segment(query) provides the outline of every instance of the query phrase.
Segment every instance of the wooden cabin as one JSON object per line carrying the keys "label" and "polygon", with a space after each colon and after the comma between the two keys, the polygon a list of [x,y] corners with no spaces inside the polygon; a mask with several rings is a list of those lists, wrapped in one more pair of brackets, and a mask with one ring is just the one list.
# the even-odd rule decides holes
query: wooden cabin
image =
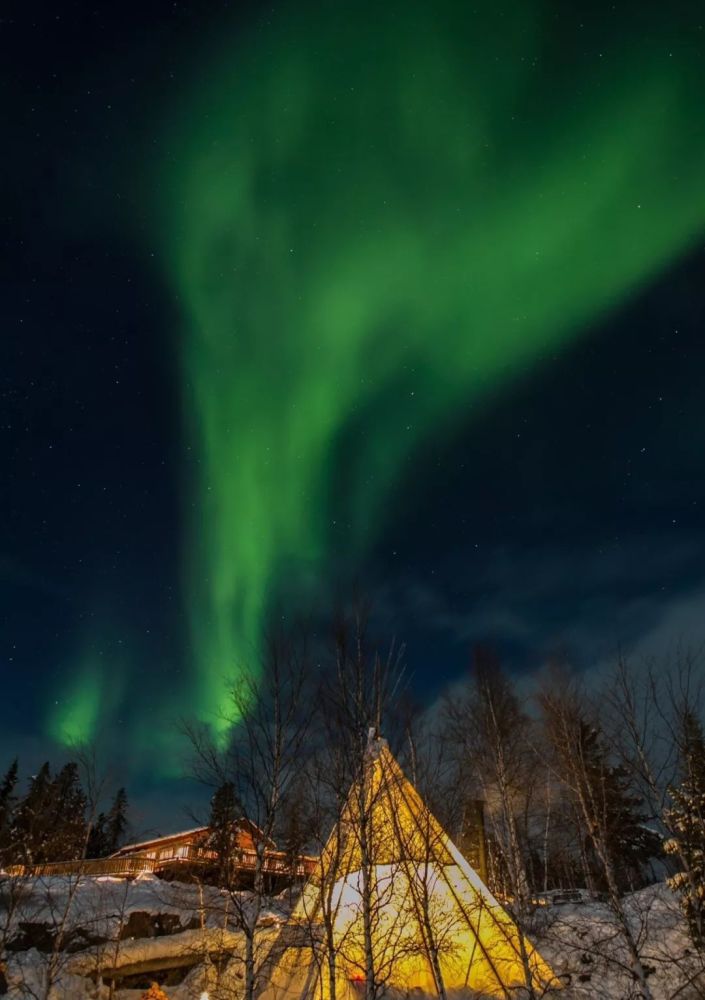
{"label": "wooden cabin", "polygon": [[[34,866],[13,866],[7,874],[40,876],[70,874],[134,877],[143,873],[154,873],[165,879],[187,878],[196,875],[210,881],[217,867],[218,855],[212,843],[212,830],[207,825],[126,845],[107,858],[52,862]],[[246,889],[251,884],[257,861],[257,845],[264,843],[264,873],[269,891],[274,891],[292,880],[305,879],[316,869],[316,859],[305,855],[292,857],[290,853],[277,850],[273,840],[264,837],[261,830],[249,820],[242,818],[235,823],[231,858],[237,884]]]}
{"label": "wooden cabin", "polygon": [[[210,845],[211,831],[208,826],[201,826],[184,831],[126,845],[119,849],[112,857],[117,858],[133,857],[153,860],[157,865],[172,861],[213,860],[217,855]],[[246,857],[255,852],[257,843],[262,839],[261,831],[247,819],[240,819],[235,825],[233,851]],[[266,845],[266,852],[276,850],[276,846],[272,840],[268,839]]]}
{"label": "wooden cabin", "polygon": [[[176,877],[186,869],[193,868],[205,869],[216,865],[218,855],[212,843],[212,830],[207,826],[201,826],[174,834],[126,845],[111,857],[117,861],[122,859],[150,863],[152,871],[164,877]],[[282,880],[309,876],[315,867],[315,859],[304,856],[292,858],[290,854],[276,849],[276,845],[271,838],[265,838],[260,829],[248,819],[242,818],[235,823],[232,850],[232,862],[239,882],[246,886],[254,872],[257,860],[257,846],[264,842],[264,874],[272,887]]]}

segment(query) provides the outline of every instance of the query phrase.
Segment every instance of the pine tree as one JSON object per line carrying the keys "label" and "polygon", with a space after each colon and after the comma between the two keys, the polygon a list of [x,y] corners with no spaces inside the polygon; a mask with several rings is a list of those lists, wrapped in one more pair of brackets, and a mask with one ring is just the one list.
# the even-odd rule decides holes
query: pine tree
{"label": "pine tree", "polygon": [[15,802],[14,792],[16,787],[18,776],[18,761],[16,758],[8,769],[0,785],[0,867],[1,867],[10,842],[10,834],[12,818]]}
{"label": "pine tree", "polygon": [[16,757],[5,774],[0,785],[0,815],[3,815],[2,811],[11,801],[18,779],[18,760]]}
{"label": "pine tree", "polygon": [[282,820],[280,828],[280,841],[281,849],[286,853],[289,870],[289,888],[291,892],[299,877],[297,870],[297,865],[300,857],[304,852],[313,821],[310,815],[310,803],[307,798],[305,785],[303,779],[299,777],[294,780],[285,801],[282,811]]}
{"label": "pine tree", "polygon": [[672,803],[666,814],[666,820],[674,835],[664,846],[667,853],[679,859],[681,870],[669,879],[669,886],[680,895],[694,945],[701,951],[705,950],[705,738],[701,724],[692,713],[687,713],[683,722],[683,775],[680,784],[670,790]]}
{"label": "pine tree", "polygon": [[105,818],[105,853],[109,855],[114,853],[123,845],[128,826],[127,816],[128,804],[127,794],[124,788],[119,788],[110,809]]}
{"label": "pine tree", "polygon": [[77,763],[69,762],[58,773],[52,785],[52,797],[51,812],[53,816],[52,833],[47,846],[47,856],[44,860],[76,860],[82,856],[86,845],[86,797],[81,786]]}
{"label": "pine tree", "polygon": [[93,859],[105,857],[110,853],[107,848],[106,841],[106,816],[104,812],[100,812],[92,825],[87,843],[86,856]]}
{"label": "pine tree", "polygon": [[115,853],[123,845],[129,824],[127,817],[128,803],[126,791],[121,787],[116,794],[112,804],[107,813],[101,811],[92,826],[88,840],[87,851],[87,856],[91,858],[98,858],[107,857]]}
{"label": "pine tree", "polygon": [[45,859],[45,849],[49,834],[50,824],[48,816],[52,782],[49,763],[45,762],[37,773],[30,780],[28,791],[15,810],[10,829],[8,853],[11,863],[35,864]]}
{"label": "pine tree", "polygon": [[74,763],[67,763],[54,778],[51,774],[50,766],[47,761],[31,780],[28,791],[14,811],[9,837],[8,855],[14,863],[39,864],[50,861],[79,859],[83,855],[86,839],[86,798],[79,779],[78,766]]}
{"label": "pine tree", "polygon": [[283,822],[281,832],[281,847],[289,857],[293,868],[297,858],[303,853],[306,837],[305,801],[302,784],[295,784],[287,800],[284,810]]}
{"label": "pine tree", "polygon": [[[608,751],[598,730],[582,721],[579,730],[580,753],[583,763],[584,796],[593,806],[595,827],[588,830],[586,849],[589,862],[594,862],[597,836],[608,851],[620,891],[632,890],[643,884],[643,869],[650,859],[661,852],[658,836],[645,825],[646,817],[640,810],[642,799],[632,791],[629,775],[623,767],[611,763]],[[596,882],[603,888],[602,863],[591,864]]]}
{"label": "pine tree", "polygon": [[210,833],[209,846],[217,855],[216,879],[224,887],[230,887],[233,878],[235,858],[234,854],[237,844],[237,831],[236,826],[240,813],[238,809],[234,786],[232,782],[225,782],[215,792],[212,798],[209,822]]}

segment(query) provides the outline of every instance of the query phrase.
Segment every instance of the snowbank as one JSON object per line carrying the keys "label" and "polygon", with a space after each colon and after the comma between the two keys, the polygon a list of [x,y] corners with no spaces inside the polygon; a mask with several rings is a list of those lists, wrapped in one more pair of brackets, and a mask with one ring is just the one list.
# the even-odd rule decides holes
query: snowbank
{"label": "snowbank", "polygon": [[[210,887],[162,881],[149,874],[130,881],[104,877],[77,880],[65,877],[19,880],[0,877],[0,942],[6,941],[10,1000],[28,995],[43,998],[47,968],[51,965],[55,981],[50,1000],[108,997],[107,986],[101,987],[101,976],[117,968],[122,986],[114,995],[115,1000],[138,1000],[144,989],[138,976],[161,978],[170,1000],[198,1000],[207,991],[210,1000],[242,995],[243,969],[242,962],[243,938],[233,919],[233,903],[226,892]],[[563,981],[562,1000],[629,1000],[640,995],[629,973],[628,958],[613,917],[604,903],[587,902],[537,908],[527,933]],[[705,996],[702,960],[693,950],[677,899],[662,883],[628,897],[627,910],[649,978],[653,1000],[691,1000]],[[285,899],[272,900],[263,914],[257,940],[263,954],[270,949],[289,913]],[[62,951],[54,948],[57,928],[63,928]],[[247,893],[237,900],[248,904]]]}

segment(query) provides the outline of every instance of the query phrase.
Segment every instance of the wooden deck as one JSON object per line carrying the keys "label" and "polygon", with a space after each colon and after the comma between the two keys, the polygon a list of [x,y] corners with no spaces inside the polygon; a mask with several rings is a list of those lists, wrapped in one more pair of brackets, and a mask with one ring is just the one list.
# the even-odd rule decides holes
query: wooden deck
{"label": "wooden deck", "polygon": [[[204,866],[215,861],[217,856],[214,851],[192,846],[178,848],[172,852],[160,851],[158,857],[150,857],[137,853],[130,856],[47,863],[27,866],[21,865],[9,866],[5,873],[17,877],[27,876],[36,877],[65,876],[105,876],[133,878],[144,873],[161,874],[168,870],[172,871],[181,867],[188,868]],[[297,858],[293,866],[290,856],[283,852],[269,850],[265,853],[263,871],[268,875],[307,877],[316,870],[317,859],[305,856]],[[239,850],[235,863],[236,870],[246,873],[255,871],[257,860],[256,851]]]}

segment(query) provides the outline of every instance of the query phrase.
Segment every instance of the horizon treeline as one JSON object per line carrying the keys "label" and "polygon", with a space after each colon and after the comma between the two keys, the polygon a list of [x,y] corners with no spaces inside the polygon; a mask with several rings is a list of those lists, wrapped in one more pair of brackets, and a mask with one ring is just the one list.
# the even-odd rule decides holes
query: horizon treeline
{"label": "horizon treeline", "polygon": [[101,809],[90,772],[82,774],[80,761],[69,761],[54,773],[48,760],[27,781],[23,792],[19,776],[19,762],[16,757],[0,780],[0,870],[16,865],[33,866],[55,861],[73,861],[110,856],[123,844],[129,827],[127,794],[122,786]]}

